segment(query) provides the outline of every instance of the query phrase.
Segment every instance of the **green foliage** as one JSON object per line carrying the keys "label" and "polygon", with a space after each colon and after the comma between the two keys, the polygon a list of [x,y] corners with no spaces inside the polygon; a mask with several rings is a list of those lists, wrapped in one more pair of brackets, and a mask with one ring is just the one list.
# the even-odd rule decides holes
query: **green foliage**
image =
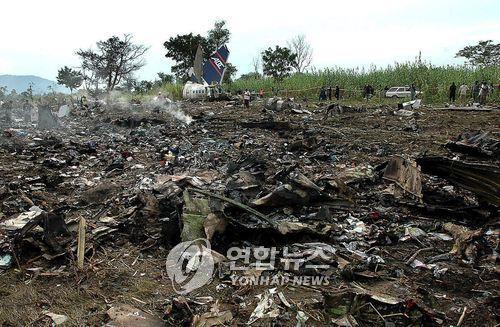
{"label": "green foliage", "polygon": [[33,100],[33,89],[31,84],[30,84],[27,90],[21,93],[21,96],[25,99]]}
{"label": "green foliage", "polygon": [[494,44],[492,40],[488,40],[486,41],[479,41],[478,45],[471,46],[467,46],[461,50],[456,54],[456,57],[463,57],[467,59],[472,65],[477,66],[496,66],[500,65],[500,43]]}
{"label": "green foliage", "polygon": [[248,72],[250,73],[242,74],[239,79],[240,80],[257,80],[262,78],[262,75],[260,73],[256,72]]}
{"label": "green foliage", "polygon": [[121,38],[114,36],[106,40],[96,42],[97,50],[87,49],[88,50],[79,49],[76,53],[80,58],[82,62],[82,67],[85,80],[93,86],[97,92],[99,88],[99,84],[104,84],[107,91],[111,91],[123,81],[132,76],[132,74],[145,65],[143,57],[148,48],[142,45],[133,43],[131,34],[126,34]]}
{"label": "green foliage", "polygon": [[157,84],[161,85],[171,83],[175,82],[174,81],[174,76],[170,74],[162,73],[164,72],[161,72],[157,73],[159,79]]}
{"label": "green foliage", "polygon": [[80,71],[74,70],[66,66],[62,67],[64,68],[59,69],[57,77],[57,80],[58,84],[63,85],[70,89],[71,94],[73,90],[76,89],[81,86],[83,81],[83,77]]}
{"label": "green foliage", "polygon": [[163,93],[167,94],[174,100],[178,100],[182,99],[183,84],[166,84],[159,88],[158,91],[162,91]]}
{"label": "green foliage", "polygon": [[[222,20],[220,21],[216,21],[213,28],[207,32],[207,38],[200,35],[194,35],[192,33],[170,37],[168,41],[164,42],[164,46],[167,51],[166,57],[171,59],[177,63],[172,66],[171,70],[179,82],[184,83],[189,79],[188,72],[193,65],[198,45],[202,46],[204,54],[204,58],[208,59],[211,54],[221,46],[230,41],[230,31],[226,26],[226,22]],[[235,66],[228,64],[225,74],[224,82],[230,82],[233,75],[237,70]]]}
{"label": "green foliage", "polygon": [[214,27],[210,30],[209,29],[207,39],[209,46],[210,47],[206,49],[209,54],[213,52],[223,45],[229,42],[230,36],[230,31],[226,26],[226,22],[223,20],[219,20],[214,23]]}
{"label": "green foliage", "polygon": [[289,76],[292,69],[295,64],[296,58],[297,57],[289,48],[276,46],[275,49],[269,48],[262,53],[263,69],[264,75],[271,76],[278,81],[282,81],[284,78]]}
{"label": "green foliage", "polygon": [[121,85],[115,88],[116,90],[123,91],[131,92],[135,90],[138,84],[138,82],[134,77],[130,76],[126,78],[125,77]]}
{"label": "green foliage", "polygon": [[[424,102],[431,103],[445,102],[448,96],[449,85],[454,81],[458,86],[463,83],[471,85],[477,80],[490,82],[496,85],[500,82],[500,66],[489,67],[451,66],[434,66],[430,64],[421,62],[406,62],[383,68],[378,68],[374,66],[367,70],[361,69],[334,68],[308,73],[291,75],[278,83],[272,78],[255,79],[251,78],[239,78],[231,84],[230,89],[234,91],[247,89],[254,90],[264,89],[268,95],[272,89],[282,89],[283,93],[291,97],[304,97],[317,98],[320,87],[339,85],[343,92],[344,99],[361,100],[364,85],[369,84],[375,88],[375,97],[383,98],[383,91],[385,87],[409,85],[414,82],[418,90],[423,91]],[[496,101],[500,101],[500,92],[496,91],[491,98]]]}
{"label": "green foliage", "polygon": [[200,35],[193,35],[193,33],[183,35],[179,35],[172,37],[163,44],[167,51],[166,57],[171,59],[177,63],[172,66],[171,70],[178,80],[184,82],[189,79],[188,72],[193,65],[197,49],[199,44],[205,49],[210,48],[208,41]]}
{"label": "green foliage", "polygon": [[237,68],[235,66],[228,62],[226,66],[226,68],[223,79],[222,83],[227,84],[233,83],[232,82],[232,76],[237,72]]}
{"label": "green foliage", "polygon": [[147,93],[152,90],[154,84],[152,82],[145,80],[143,80],[135,86],[135,90],[139,93]]}

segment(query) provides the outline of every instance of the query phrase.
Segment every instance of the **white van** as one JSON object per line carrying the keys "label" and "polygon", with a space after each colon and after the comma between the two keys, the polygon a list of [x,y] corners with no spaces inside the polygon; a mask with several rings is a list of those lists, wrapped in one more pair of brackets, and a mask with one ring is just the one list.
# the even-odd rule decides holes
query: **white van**
{"label": "white van", "polygon": [[[385,96],[385,97],[394,98],[400,98],[409,97],[411,96],[410,87],[408,86],[402,86],[398,87],[392,87],[388,90],[386,91]],[[421,93],[420,91],[416,91],[416,95],[420,94]]]}

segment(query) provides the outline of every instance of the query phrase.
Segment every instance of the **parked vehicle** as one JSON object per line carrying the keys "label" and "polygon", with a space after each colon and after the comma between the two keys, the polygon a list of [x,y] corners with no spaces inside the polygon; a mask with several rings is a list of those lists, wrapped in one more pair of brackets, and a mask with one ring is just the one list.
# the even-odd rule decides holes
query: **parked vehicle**
{"label": "parked vehicle", "polygon": [[[388,90],[386,91],[385,96],[385,97],[394,98],[402,98],[409,97],[411,96],[410,87],[408,86],[401,86],[397,87],[392,87]],[[415,95],[419,95],[421,92],[417,90]]]}

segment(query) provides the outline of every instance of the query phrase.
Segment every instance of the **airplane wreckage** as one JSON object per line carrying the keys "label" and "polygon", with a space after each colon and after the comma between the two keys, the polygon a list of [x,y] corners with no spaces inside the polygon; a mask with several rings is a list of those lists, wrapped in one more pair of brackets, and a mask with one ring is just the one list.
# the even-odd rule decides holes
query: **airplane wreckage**
{"label": "airplane wreckage", "polygon": [[221,85],[227,65],[227,60],[230,53],[226,45],[222,46],[207,59],[203,61],[203,49],[199,44],[195,57],[194,64],[189,73],[191,80],[186,83],[183,89],[183,98],[192,100],[199,99],[219,99],[223,94]]}

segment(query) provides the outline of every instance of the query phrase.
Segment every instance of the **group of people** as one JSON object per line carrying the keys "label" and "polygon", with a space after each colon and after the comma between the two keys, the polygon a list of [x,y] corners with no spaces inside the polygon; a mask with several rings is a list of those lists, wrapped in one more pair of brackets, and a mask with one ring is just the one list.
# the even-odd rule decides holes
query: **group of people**
{"label": "group of people", "polygon": [[10,100],[0,101],[0,125],[4,124],[8,125],[13,122],[13,112],[16,111],[18,116],[20,115],[24,122],[32,122],[33,118],[37,111],[36,106],[33,102],[27,99],[21,101],[13,100],[8,99]]}
{"label": "group of people", "polygon": [[339,100],[340,98],[340,87],[337,85],[333,91],[333,89],[330,85],[328,88],[322,87],[321,87],[319,95],[319,99],[320,101],[324,101],[328,100],[331,101],[333,96],[334,96],[336,100]]}
{"label": "group of people", "polygon": [[[472,94],[473,103],[478,103],[481,105],[485,105],[487,96],[492,92],[494,88],[492,84],[490,85],[486,82],[479,83],[479,81],[475,81],[474,85],[470,88],[467,84],[462,84],[458,89],[458,93],[460,100],[460,102],[465,103],[467,102],[467,94],[471,89]],[[449,88],[449,101],[453,103],[456,101],[457,87],[453,81]]]}
{"label": "group of people", "polygon": [[[487,96],[493,92],[494,88],[492,84],[490,85],[486,82],[479,83],[477,80],[472,87],[468,86],[467,84],[463,84],[459,87],[453,82],[449,88],[449,99],[452,103],[456,102],[457,92],[461,103],[466,103],[469,91],[472,91],[472,98],[474,103],[478,103],[481,105],[485,105]],[[334,88],[330,87],[321,87],[319,93],[319,101],[331,101],[334,96],[336,100],[340,100],[340,88],[338,85]],[[375,94],[375,88],[368,84],[363,87],[363,97],[368,100]],[[244,107],[249,108],[251,97],[251,93],[247,88],[243,93]],[[417,96],[417,92],[415,84],[411,84],[409,88],[410,96],[410,100],[415,100]],[[260,89],[258,94],[262,99],[264,96],[264,90]],[[385,91],[389,90],[389,87],[385,87]]]}

